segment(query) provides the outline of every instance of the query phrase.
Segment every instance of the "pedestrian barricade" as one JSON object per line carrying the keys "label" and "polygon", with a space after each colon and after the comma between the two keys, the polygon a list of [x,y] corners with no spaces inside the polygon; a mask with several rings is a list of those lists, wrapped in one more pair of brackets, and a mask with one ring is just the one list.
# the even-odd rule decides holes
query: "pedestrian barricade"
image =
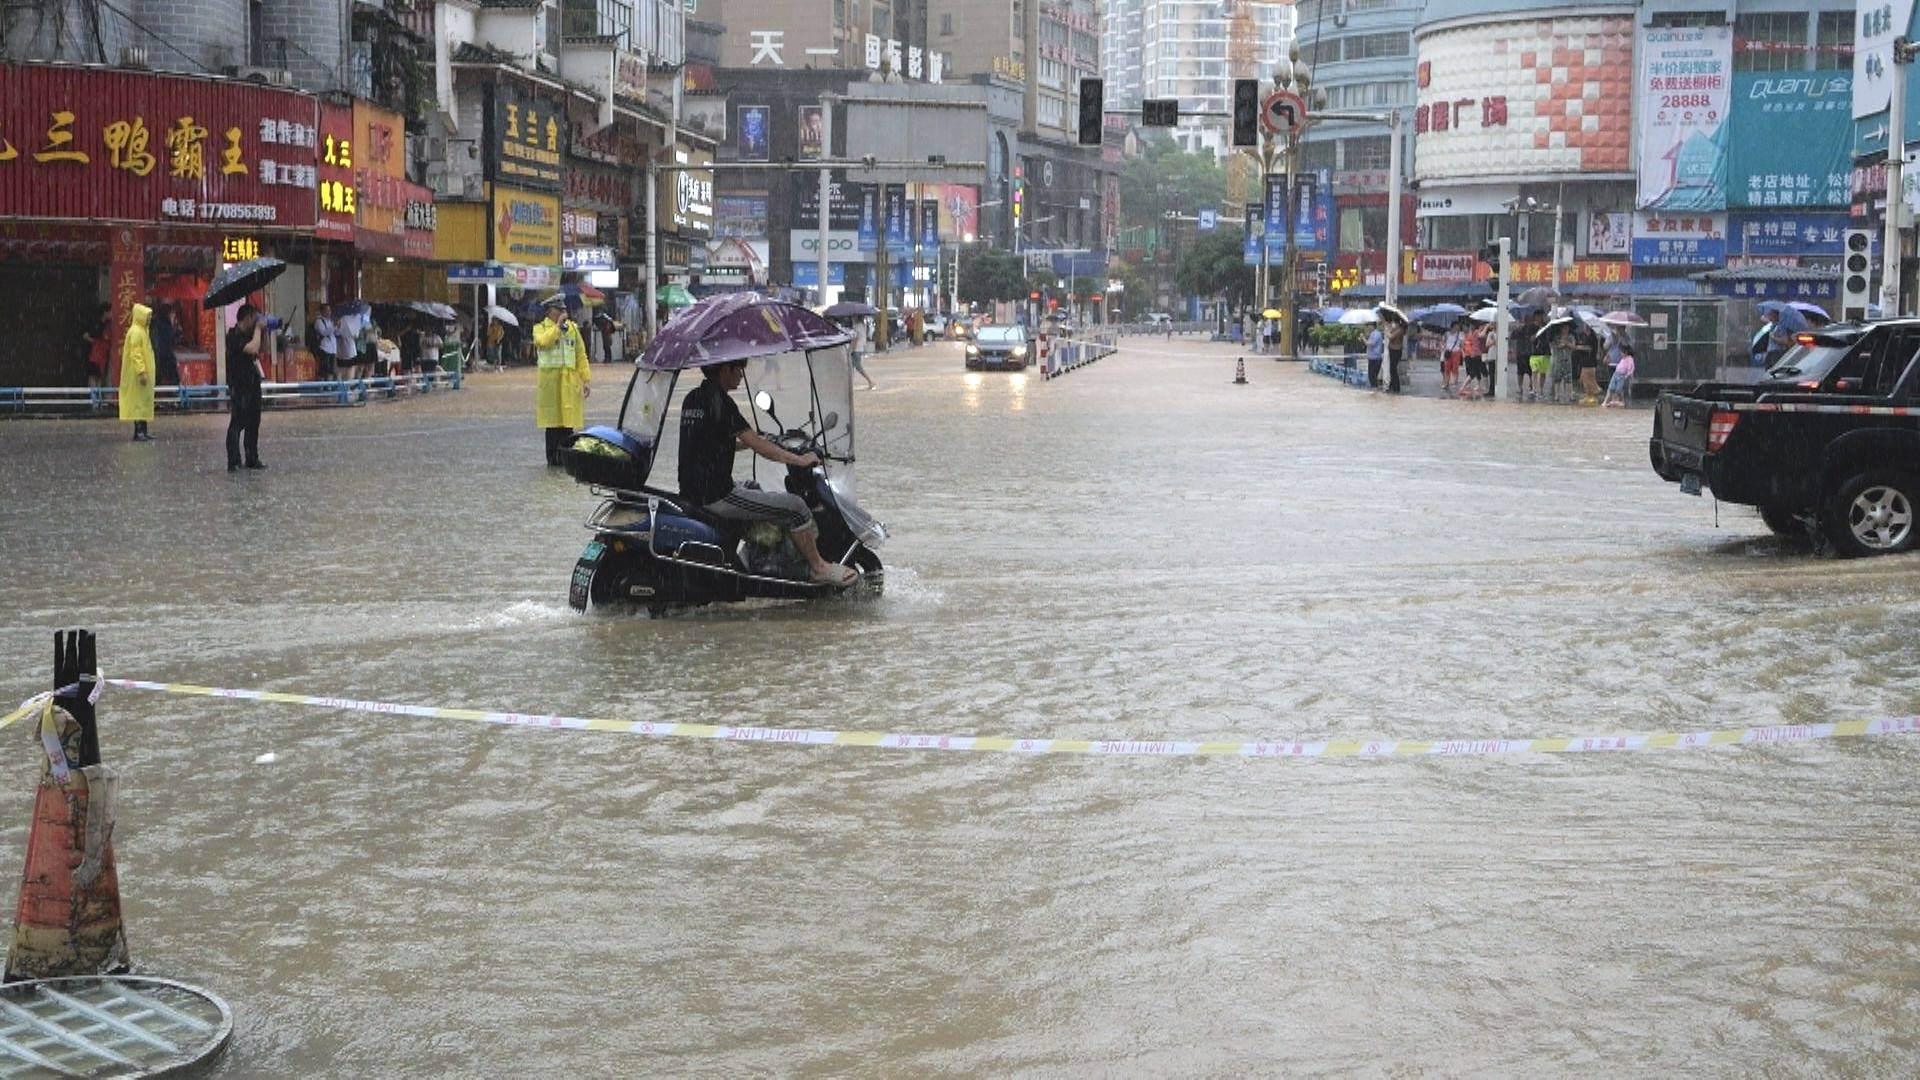
{"label": "pedestrian barricade", "polygon": [[[367,379],[277,383],[271,382],[262,385],[263,407],[347,406],[462,387],[462,372],[436,369],[421,373]],[[116,415],[120,393],[117,387],[0,387],[0,416]],[[155,388],[155,408],[175,412],[222,411],[231,399],[227,386],[213,384],[193,386],[161,386]]]}
{"label": "pedestrian barricade", "polygon": [[[1143,335],[1166,336],[1169,332],[1169,325],[1165,323],[1143,323],[1130,323],[1108,324],[1111,331],[1123,335]],[[1170,325],[1173,334],[1213,334],[1217,328],[1217,324],[1210,322],[1177,322]]]}
{"label": "pedestrian barricade", "polygon": [[1367,373],[1358,367],[1351,357],[1339,358],[1318,357],[1309,359],[1309,371],[1337,379],[1348,385],[1363,388],[1368,386]]}
{"label": "pedestrian barricade", "polygon": [[1117,348],[1111,334],[1102,334],[1064,341],[1053,348],[1047,357],[1041,361],[1041,372],[1043,379],[1050,380],[1087,365],[1115,352]]}

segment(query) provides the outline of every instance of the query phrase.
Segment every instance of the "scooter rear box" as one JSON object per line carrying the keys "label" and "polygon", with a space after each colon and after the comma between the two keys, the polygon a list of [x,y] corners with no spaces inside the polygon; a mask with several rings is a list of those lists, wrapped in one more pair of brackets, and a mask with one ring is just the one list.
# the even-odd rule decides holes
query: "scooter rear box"
{"label": "scooter rear box", "polygon": [[619,428],[596,425],[577,434],[564,452],[565,467],[569,475],[582,484],[626,490],[639,490],[649,475],[654,453],[653,444]]}

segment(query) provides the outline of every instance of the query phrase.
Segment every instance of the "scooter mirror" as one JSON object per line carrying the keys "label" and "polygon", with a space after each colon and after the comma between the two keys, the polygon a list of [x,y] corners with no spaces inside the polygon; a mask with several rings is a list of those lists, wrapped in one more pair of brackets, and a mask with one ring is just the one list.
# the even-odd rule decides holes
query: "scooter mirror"
{"label": "scooter mirror", "polygon": [[824,419],[822,429],[823,432],[831,431],[837,427],[839,418],[837,412],[828,412]]}
{"label": "scooter mirror", "polygon": [[768,391],[762,390],[757,393],[754,399],[754,403],[757,408],[777,420],[773,410],[773,397]]}

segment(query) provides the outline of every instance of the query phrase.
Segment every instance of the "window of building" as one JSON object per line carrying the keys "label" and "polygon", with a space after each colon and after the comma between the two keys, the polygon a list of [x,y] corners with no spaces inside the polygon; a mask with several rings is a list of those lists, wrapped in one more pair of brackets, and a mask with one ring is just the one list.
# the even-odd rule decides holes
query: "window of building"
{"label": "window of building", "polygon": [[876,5],[872,10],[872,33],[884,39],[893,35],[893,24],[891,8]]}
{"label": "window of building", "polygon": [[1849,68],[1854,49],[1855,33],[1855,21],[1853,11],[1822,11],[1817,17],[1815,66],[1821,68]]}
{"label": "window of building", "polygon": [[953,36],[954,32],[953,27],[953,17],[951,13],[945,13],[941,14],[940,33],[943,36]]}
{"label": "window of building", "polygon": [[1384,32],[1355,35],[1341,40],[1341,58],[1348,61],[1371,59],[1406,57],[1412,55],[1410,34],[1403,32]]}
{"label": "window of building", "polygon": [[1391,148],[1389,136],[1365,136],[1342,140],[1344,159],[1340,168],[1349,171],[1382,170],[1388,168]]}
{"label": "window of building", "polygon": [[1363,109],[1376,107],[1411,104],[1412,83],[1403,80],[1396,81],[1360,83],[1327,88],[1328,107],[1332,109]]}
{"label": "window of building", "polygon": [[1342,253],[1355,253],[1384,250],[1388,222],[1385,206],[1345,207],[1339,211],[1338,247]]}
{"label": "window of building", "polygon": [[1743,14],[1737,16],[1734,23],[1734,71],[1739,72],[1777,72],[1804,69],[1806,62],[1807,21],[1805,12]]}
{"label": "window of building", "polygon": [[1657,13],[1650,18],[1649,26],[1656,28],[1687,28],[1725,25],[1725,17],[1723,12],[1715,11],[1671,11]]}
{"label": "window of building", "polygon": [[1306,170],[1328,169],[1333,170],[1338,168],[1337,157],[1337,144],[1336,139],[1302,143],[1301,152],[1301,167]]}

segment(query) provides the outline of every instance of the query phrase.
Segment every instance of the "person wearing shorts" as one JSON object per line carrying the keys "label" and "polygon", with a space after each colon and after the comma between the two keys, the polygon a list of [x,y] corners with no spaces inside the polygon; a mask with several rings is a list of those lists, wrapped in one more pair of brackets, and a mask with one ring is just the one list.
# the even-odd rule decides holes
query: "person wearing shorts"
{"label": "person wearing shorts", "polygon": [[1461,348],[1467,382],[1462,391],[1463,396],[1474,398],[1480,397],[1485,391],[1484,381],[1487,373],[1484,356],[1485,348],[1485,338],[1482,327],[1470,327],[1463,332]]}
{"label": "person wearing shorts", "polygon": [[818,551],[816,524],[804,498],[791,494],[735,485],[732,478],[733,455],[743,447],[769,460],[793,466],[819,465],[818,456],[795,454],[776,446],[749,425],[730,395],[744,381],[745,360],[704,366],[702,383],[683,398],[680,423],[679,478],[681,497],[716,517],[737,522],[769,521],[784,527],[809,565],[813,582],[845,586],[857,576],[850,568],[827,562]]}
{"label": "person wearing shorts", "polygon": [[1625,407],[1630,394],[1632,381],[1636,368],[1635,360],[1630,347],[1624,341],[1618,344],[1616,365],[1608,385],[1603,406],[1621,408]]}
{"label": "person wearing shorts", "polygon": [[1528,369],[1530,373],[1527,395],[1528,400],[1542,400],[1545,395],[1545,390],[1551,370],[1551,356],[1546,353],[1536,352],[1528,359]]}

